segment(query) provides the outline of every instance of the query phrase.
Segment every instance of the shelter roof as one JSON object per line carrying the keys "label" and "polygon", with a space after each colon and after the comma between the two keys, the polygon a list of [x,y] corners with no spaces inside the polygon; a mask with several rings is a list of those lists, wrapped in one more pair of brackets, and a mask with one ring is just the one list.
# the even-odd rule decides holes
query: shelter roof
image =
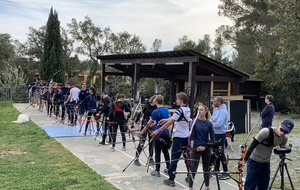
{"label": "shelter roof", "polygon": [[212,76],[229,77],[242,79],[243,81],[249,78],[249,75],[245,73],[221,63],[215,60],[191,50],[183,50],[179,51],[171,51],[159,52],[141,53],[125,54],[107,55],[103,55],[96,57],[101,60],[101,64],[108,65],[118,70],[123,74],[128,76],[132,76],[135,69],[135,65],[139,65],[139,73],[140,77],[159,78],[169,78],[186,79],[189,75],[190,70],[189,63],[196,64],[196,76]]}

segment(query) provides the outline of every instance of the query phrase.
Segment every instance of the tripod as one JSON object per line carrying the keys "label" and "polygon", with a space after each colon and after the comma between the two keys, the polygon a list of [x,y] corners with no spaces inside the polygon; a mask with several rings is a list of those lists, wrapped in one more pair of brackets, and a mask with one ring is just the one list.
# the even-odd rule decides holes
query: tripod
{"label": "tripod", "polygon": [[284,168],[286,172],[291,186],[292,188],[292,190],[294,190],[293,182],[292,181],[288,170],[287,165],[285,161],[286,159],[290,161],[292,161],[292,160],[288,158],[287,159],[285,154],[280,154],[282,155],[279,155],[281,160],[278,165],[278,167],[273,178],[271,183],[269,187],[269,190],[273,189],[272,188],[272,186],[279,171],[280,171],[281,181],[280,189],[284,190]]}
{"label": "tripod", "polygon": [[33,104],[34,103],[29,103],[31,104],[24,109],[28,109],[30,106],[35,107]]}
{"label": "tripod", "polygon": [[[144,150],[146,149],[153,140],[153,137],[145,146],[144,142],[141,140],[143,139],[140,139],[140,143],[143,143],[142,147],[142,150],[147,158],[147,166],[146,164],[147,168],[147,172],[149,168],[149,158],[146,154]],[[122,171],[123,174],[126,170],[135,160],[137,158],[140,156],[140,153],[138,152],[137,151],[138,155],[135,156],[129,163]]]}

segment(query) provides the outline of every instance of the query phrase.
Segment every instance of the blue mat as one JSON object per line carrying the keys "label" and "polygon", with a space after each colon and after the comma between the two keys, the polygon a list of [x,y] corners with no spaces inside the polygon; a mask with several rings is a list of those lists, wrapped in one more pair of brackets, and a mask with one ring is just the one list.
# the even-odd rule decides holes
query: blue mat
{"label": "blue mat", "polygon": [[[50,137],[54,138],[71,137],[84,137],[83,135],[84,127],[82,127],[82,131],[79,134],[80,126],[43,126],[42,128]],[[86,136],[92,136],[96,133],[92,131],[90,133],[89,128]]]}

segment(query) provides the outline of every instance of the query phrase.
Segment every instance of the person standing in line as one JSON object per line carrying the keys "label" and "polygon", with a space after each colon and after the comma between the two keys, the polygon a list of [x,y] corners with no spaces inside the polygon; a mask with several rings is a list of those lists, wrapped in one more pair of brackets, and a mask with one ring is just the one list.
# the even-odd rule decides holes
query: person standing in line
{"label": "person standing in line", "polygon": [[65,83],[67,84],[63,87],[62,88],[61,96],[62,108],[61,120],[60,123],[64,124],[64,122],[67,115],[68,121],[69,122],[71,118],[70,112],[70,108],[69,104],[65,104],[65,103],[68,98],[70,91],[71,86],[70,85],[69,83]]}
{"label": "person standing in line", "polygon": [[[149,144],[148,146],[149,156],[149,165],[154,165],[153,154],[153,141],[150,139],[152,138],[148,132],[148,135],[145,133],[142,139],[140,139],[139,145],[138,145],[135,157],[134,165],[141,166],[141,164],[139,160],[139,156],[141,153],[145,144],[147,136],[148,136],[148,140]],[[149,120],[153,112],[157,107],[154,103],[154,98],[155,100],[156,95],[154,95],[146,102],[144,108],[143,106],[142,114],[139,114],[136,119],[135,121],[137,122],[140,118],[141,116],[139,115],[143,115],[142,121],[142,125],[141,130],[142,131]]]}
{"label": "person standing in line", "polygon": [[287,135],[291,132],[294,127],[294,123],[290,120],[286,120],[282,121],[277,128],[273,127],[266,128],[262,128],[256,136],[254,137],[252,142],[248,148],[242,163],[245,164],[247,161],[247,178],[245,184],[245,190],[267,190],[269,185],[270,175],[270,162],[272,153],[274,148],[277,149],[283,148],[286,146],[288,139]]}
{"label": "person standing in line", "polygon": [[[110,126],[109,128],[109,125],[107,121],[108,117],[109,117],[109,113],[112,106],[111,99],[108,95],[108,93],[104,91],[102,94],[102,102],[103,104],[101,108],[100,103],[97,109],[98,109],[99,113],[99,115],[102,115],[103,113],[102,122],[103,120],[102,124],[104,127],[103,133],[102,136],[102,141],[98,144],[105,145],[105,140],[108,132],[109,130],[109,142],[111,142],[111,133],[112,131]],[[99,135],[100,127],[97,129],[96,135]]]}
{"label": "person standing in line", "polygon": [[[226,132],[227,132],[229,125],[228,127],[229,116],[226,105],[224,103],[223,99],[220,97],[215,97],[213,101],[213,104],[215,108],[213,112],[213,114],[210,120],[212,122],[215,135],[215,140],[218,141],[221,139],[220,148],[220,155],[218,159],[217,157],[216,164],[214,170],[219,178],[219,179],[224,180],[229,179],[229,173],[226,158],[224,152],[226,136]],[[222,163],[223,169],[223,173],[220,175],[218,175],[220,167],[220,162]]]}
{"label": "person standing in line", "polygon": [[[191,116],[191,111],[189,107],[187,105],[188,101],[188,97],[186,93],[182,92],[179,92],[176,96],[176,103],[179,107],[168,121],[162,126],[160,130],[154,131],[151,135],[152,137],[156,137],[161,132],[168,130],[171,126],[175,125],[175,129],[172,148],[171,149],[171,161],[168,172],[169,177],[170,178],[163,181],[164,184],[174,187],[175,185],[175,176],[174,172],[176,172],[178,162],[182,154],[184,154],[184,157],[187,158],[186,154],[188,143],[188,139],[190,135],[190,122],[193,120],[189,117]],[[186,159],[185,161],[186,167],[189,173],[189,169],[188,164]]]}
{"label": "person standing in line", "polygon": [[261,113],[261,117],[262,121],[261,128],[267,128],[272,126],[273,119],[275,112],[275,108],[273,104],[274,99],[272,95],[266,95],[265,100],[266,105]]}
{"label": "person standing in line", "polygon": [[79,107],[79,125],[81,126],[83,125],[85,121],[83,119],[83,115],[89,111],[88,108],[89,110],[88,106],[88,102],[87,101],[83,101],[90,95],[88,88],[87,90],[87,86],[86,82],[82,82],[81,86],[82,86],[80,91],[79,94],[78,98],[78,102],[82,102]]}
{"label": "person standing in line", "polygon": [[86,136],[88,127],[91,122],[91,120],[92,114],[96,120],[96,124],[98,129],[99,127],[99,121],[96,114],[97,114],[97,93],[95,88],[94,87],[90,87],[90,91],[88,96],[86,96],[84,100],[79,102],[79,104],[84,104],[86,105],[87,113],[87,121],[85,127],[85,129],[83,135]]}
{"label": "person standing in line", "polygon": [[42,104],[41,109],[40,111],[44,111],[44,107],[47,111],[48,104],[47,106],[48,103],[48,100],[47,100],[49,92],[49,90],[46,82],[44,82],[43,85],[42,90],[41,88],[40,96],[42,100]]}
{"label": "person standing in line", "polygon": [[76,104],[78,100],[80,89],[75,85],[71,88],[70,93],[67,100],[66,100],[65,104],[70,103],[70,108],[71,122],[70,120],[69,126],[75,126],[77,121],[77,114],[75,109],[76,105]]}
{"label": "person standing in line", "polygon": [[56,112],[57,96],[58,88],[57,90],[58,86],[58,83],[54,82],[53,81],[50,93],[50,101],[49,116],[52,117],[53,113],[55,116]]}
{"label": "person standing in line", "polygon": [[129,112],[129,118],[131,114],[131,111],[129,107],[125,102],[125,96],[122,94],[118,94],[116,97],[117,101],[113,103],[111,110],[110,116],[110,120],[114,122],[113,126],[112,135],[112,145],[111,149],[113,153],[115,149],[115,148],[118,125],[120,128],[120,130],[122,138],[123,148],[123,149],[121,150],[126,151],[126,138],[125,133],[127,129],[127,125],[125,116],[124,112]]}
{"label": "person standing in line", "polygon": [[157,95],[154,100],[154,103],[157,107],[157,109],[152,113],[151,118],[146,125],[142,131],[140,132],[139,137],[143,137],[145,133],[146,133],[150,130],[148,129],[154,128],[154,131],[158,131],[158,137],[160,137],[160,139],[156,138],[154,138],[155,160],[155,170],[151,172],[152,177],[153,176],[160,177],[161,155],[161,151],[164,155],[165,159],[167,168],[163,172],[167,173],[169,168],[170,162],[169,148],[168,144],[170,141],[170,135],[169,130],[163,131],[161,130],[162,126],[160,123],[161,121],[168,120],[170,117],[170,111],[166,108],[164,106],[164,99],[162,95]]}
{"label": "person standing in line", "polygon": [[210,177],[209,170],[211,158],[211,151],[209,147],[208,146],[208,142],[210,141],[214,142],[215,135],[213,130],[213,126],[211,122],[209,121],[210,117],[210,113],[207,107],[203,105],[198,106],[199,115],[198,119],[197,117],[195,123],[191,130],[191,134],[190,138],[191,144],[191,173],[189,176],[189,190],[193,190],[193,185],[195,176],[199,165],[200,157],[202,157],[202,166],[204,174],[202,175],[204,176],[205,190],[210,190],[209,185]]}

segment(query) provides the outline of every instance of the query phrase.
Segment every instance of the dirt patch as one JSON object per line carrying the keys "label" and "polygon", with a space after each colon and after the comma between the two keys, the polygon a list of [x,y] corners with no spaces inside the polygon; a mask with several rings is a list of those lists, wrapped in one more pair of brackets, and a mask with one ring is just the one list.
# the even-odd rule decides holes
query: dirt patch
{"label": "dirt patch", "polygon": [[0,157],[9,156],[20,156],[28,153],[26,152],[25,152],[13,150],[14,151],[1,151],[0,153]]}

